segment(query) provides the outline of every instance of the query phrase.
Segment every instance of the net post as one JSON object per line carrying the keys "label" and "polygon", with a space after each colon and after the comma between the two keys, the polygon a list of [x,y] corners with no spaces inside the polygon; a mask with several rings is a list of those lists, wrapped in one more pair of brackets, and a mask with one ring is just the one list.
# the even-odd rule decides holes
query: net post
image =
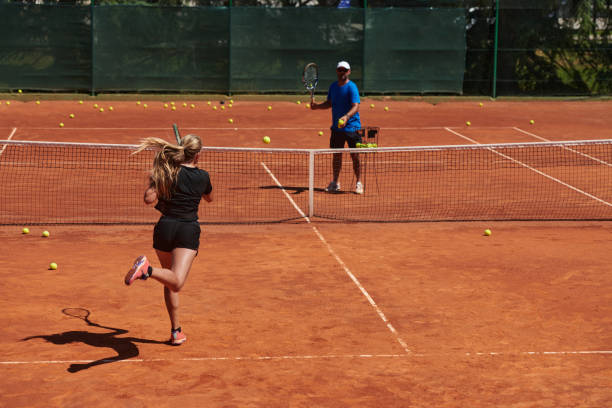
{"label": "net post", "polygon": [[91,0],[90,8],[91,16],[91,34],[90,38],[91,48],[91,91],[91,96],[95,96],[95,15],[95,0]]}
{"label": "net post", "polygon": [[309,173],[309,209],[308,214],[309,218],[313,218],[314,208],[314,178],[315,152],[311,150],[309,153],[309,167],[308,165]]}

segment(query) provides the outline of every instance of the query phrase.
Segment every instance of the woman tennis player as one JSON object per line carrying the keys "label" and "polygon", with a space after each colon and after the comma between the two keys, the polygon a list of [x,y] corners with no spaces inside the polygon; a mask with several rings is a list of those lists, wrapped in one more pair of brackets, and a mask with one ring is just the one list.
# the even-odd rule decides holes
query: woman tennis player
{"label": "woman tennis player", "polygon": [[164,284],[164,297],[171,324],[171,334],[170,343],[178,346],[187,340],[181,329],[178,316],[179,300],[179,293],[185,282],[194,259],[198,253],[200,233],[200,226],[198,222],[198,207],[202,198],[208,202],[212,202],[212,186],[207,172],[196,167],[202,145],[200,138],[194,135],[186,135],[182,140],[180,145],[174,145],[164,140],[156,138],[145,138],[135,154],[151,147],[158,149],[155,155],[149,186],[144,192],[144,202],[149,205],[157,201],[155,208],[162,214],[154,228],[153,245],[162,268],[152,267],[146,256],[139,256],[125,278],[125,284],[129,285],[137,279],[145,280],[150,277]]}

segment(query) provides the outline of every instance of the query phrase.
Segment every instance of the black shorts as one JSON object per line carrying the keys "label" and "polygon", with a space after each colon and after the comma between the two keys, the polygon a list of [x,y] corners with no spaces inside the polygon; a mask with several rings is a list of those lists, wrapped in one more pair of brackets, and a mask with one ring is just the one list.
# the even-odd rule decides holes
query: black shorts
{"label": "black shorts", "polygon": [[201,230],[198,221],[185,221],[162,216],[154,227],[153,242],[153,248],[170,253],[174,248],[186,248],[198,251]]}
{"label": "black shorts", "polygon": [[362,142],[361,135],[359,131],[352,132],[336,131],[332,130],[330,141],[330,148],[344,148],[345,142],[347,143],[350,148],[356,148],[356,143]]}

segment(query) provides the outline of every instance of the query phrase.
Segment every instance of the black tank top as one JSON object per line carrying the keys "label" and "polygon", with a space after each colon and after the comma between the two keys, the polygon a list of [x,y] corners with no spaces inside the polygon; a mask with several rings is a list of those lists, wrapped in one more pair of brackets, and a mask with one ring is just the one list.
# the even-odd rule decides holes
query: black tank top
{"label": "black tank top", "polygon": [[209,174],[204,170],[183,166],[180,168],[176,183],[172,189],[172,194],[170,199],[165,199],[158,196],[158,202],[155,207],[159,211],[164,215],[170,217],[187,221],[198,221],[198,209],[202,196],[209,194],[212,190]]}

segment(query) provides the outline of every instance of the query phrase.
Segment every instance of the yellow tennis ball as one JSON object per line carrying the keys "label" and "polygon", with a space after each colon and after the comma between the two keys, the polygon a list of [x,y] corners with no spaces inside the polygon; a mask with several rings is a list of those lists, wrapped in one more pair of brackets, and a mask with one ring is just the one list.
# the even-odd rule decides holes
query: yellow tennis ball
{"label": "yellow tennis ball", "polygon": [[38,105],[40,105],[40,101],[37,100],[36,103]]}
{"label": "yellow tennis ball", "polygon": [[370,108],[374,108],[376,106],[374,104],[370,104]]}
{"label": "yellow tennis ball", "polygon": [[20,90],[19,88],[18,93],[21,94],[22,92],[21,88]]}
{"label": "yellow tennis ball", "polygon": [[176,110],[176,107],[174,106],[172,106],[171,110],[174,111]]}
{"label": "yellow tennis ball", "polygon": [[466,124],[467,126],[471,126],[471,122],[469,121],[467,121]]}
{"label": "yellow tennis ball", "polygon": [[69,116],[70,118],[74,118],[75,116],[72,112]]}
{"label": "yellow tennis ball", "polygon": [[196,105],[192,104],[191,103],[190,108],[194,109],[192,108],[195,108],[195,106]]}
{"label": "yellow tennis ball", "polygon": [[268,110],[272,110],[272,106],[268,106],[267,108]]}
{"label": "yellow tennis ball", "polygon": [[320,136],[324,135],[323,134],[323,131],[319,131],[318,134]]}
{"label": "yellow tennis ball", "polygon": [[308,103],[304,106],[308,109],[310,109],[310,104]]}
{"label": "yellow tennis ball", "polygon": [[213,110],[217,110],[217,106],[213,106],[212,108]]}
{"label": "yellow tennis ball", "polygon": [[340,119],[338,121],[338,125],[340,126],[344,125],[345,121],[344,123],[344,120]]}
{"label": "yellow tennis ball", "polygon": [[62,122],[60,122],[59,125],[59,127],[64,127],[64,123]]}
{"label": "yellow tennis ball", "polygon": [[114,110],[113,106],[111,106],[107,109],[109,109],[109,111],[113,111]]}
{"label": "yellow tennis ball", "polygon": [[233,106],[234,105],[230,104],[229,103],[228,108],[232,108]]}
{"label": "yellow tennis ball", "polygon": [[176,103],[171,101],[170,104],[172,105],[176,105],[174,104]]}
{"label": "yellow tennis ball", "polygon": [[54,270],[55,270],[59,267],[58,266],[55,262],[51,262],[49,266],[49,269]]}
{"label": "yellow tennis ball", "polygon": [[263,142],[267,144],[269,144],[271,141],[270,137],[266,136],[263,137]]}
{"label": "yellow tennis ball", "polygon": [[530,120],[530,124],[534,125],[533,124],[536,122],[534,120]]}
{"label": "yellow tennis ball", "polygon": [[483,103],[481,101],[479,104],[480,107],[483,107]]}
{"label": "yellow tennis ball", "polygon": [[144,105],[143,103],[143,107],[146,108],[149,106],[145,103]]}
{"label": "yellow tennis ball", "polygon": [[100,112],[104,112],[104,108],[100,108],[99,110]]}
{"label": "yellow tennis ball", "polygon": [[490,236],[491,234],[491,230],[489,229],[485,229],[484,234],[486,236]]}
{"label": "yellow tennis ball", "polygon": [[298,100],[296,103],[299,105],[300,103],[301,105],[301,101]]}
{"label": "yellow tennis ball", "polygon": [[48,231],[44,230],[46,231],[43,231],[42,236],[45,237],[49,237],[49,235],[50,235]]}
{"label": "yellow tennis ball", "polygon": [[168,108],[168,104],[166,102],[163,106],[164,108]]}
{"label": "yellow tennis ball", "polygon": [[138,105],[141,105],[141,102],[139,101],[138,100],[136,104]]}
{"label": "yellow tennis ball", "polygon": [[208,103],[206,104],[211,105],[211,102],[209,101],[206,102]]}
{"label": "yellow tennis ball", "polygon": [[79,104],[81,104],[82,106],[83,102],[82,99],[81,101],[80,99]]}
{"label": "yellow tennis ball", "polygon": [[99,107],[97,103],[92,106],[97,109]]}
{"label": "yellow tennis ball", "polygon": [[232,99],[230,99],[229,103],[232,104],[234,103],[234,100]]}
{"label": "yellow tennis ball", "polygon": [[389,107],[387,106],[385,106],[384,110],[387,111],[389,111]]}
{"label": "yellow tennis ball", "polygon": [[225,105],[222,105],[221,108],[221,110],[225,110]]}
{"label": "yellow tennis ball", "polygon": [[22,234],[29,234],[30,230],[29,232],[29,228],[25,227],[22,230]]}
{"label": "yellow tennis ball", "polygon": [[10,101],[6,101],[6,105],[10,105],[11,104]]}
{"label": "yellow tennis ball", "polygon": [[229,118],[231,119],[228,119],[229,124],[230,123],[233,123],[234,122],[233,119]]}
{"label": "yellow tennis ball", "polygon": [[187,104],[185,103],[181,104],[184,106],[182,107],[187,107]]}

